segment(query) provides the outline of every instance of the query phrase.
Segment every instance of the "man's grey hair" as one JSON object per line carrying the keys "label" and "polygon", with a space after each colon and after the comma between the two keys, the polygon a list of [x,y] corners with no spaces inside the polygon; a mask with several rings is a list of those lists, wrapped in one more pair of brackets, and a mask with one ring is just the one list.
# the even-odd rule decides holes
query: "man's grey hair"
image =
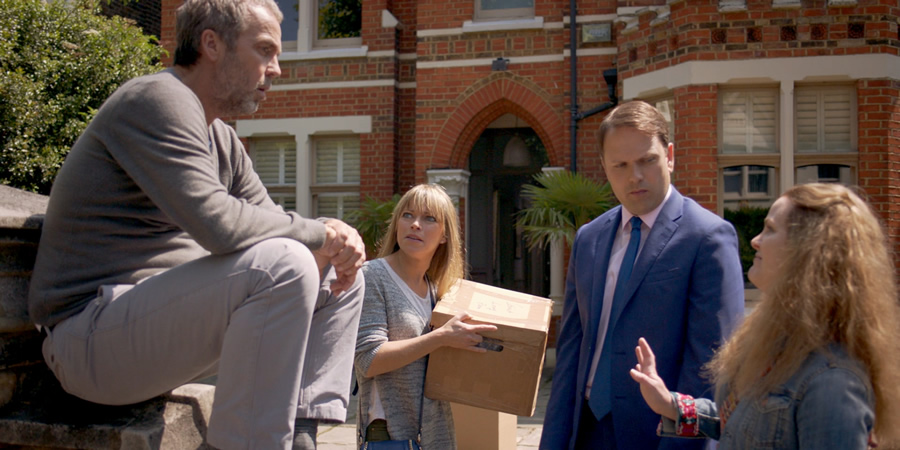
{"label": "man's grey hair", "polygon": [[193,65],[199,58],[202,32],[208,29],[217,33],[223,39],[228,49],[233,49],[241,32],[245,29],[245,21],[250,9],[256,6],[261,6],[270,11],[279,23],[283,20],[283,15],[274,0],[187,0],[176,11],[176,46],[174,60],[174,64],[187,67]]}

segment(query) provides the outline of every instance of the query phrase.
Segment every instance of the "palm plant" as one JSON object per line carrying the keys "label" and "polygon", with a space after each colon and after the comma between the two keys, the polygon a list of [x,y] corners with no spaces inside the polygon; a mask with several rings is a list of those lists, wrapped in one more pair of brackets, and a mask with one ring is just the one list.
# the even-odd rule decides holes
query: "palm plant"
{"label": "palm plant", "polygon": [[576,173],[564,171],[538,173],[534,178],[538,185],[524,185],[523,196],[530,200],[531,205],[517,213],[516,225],[522,228],[529,249],[546,246],[549,242],[562,241],[571,247],[577,229],[609,209],[614,205],[614,197],[608,183],[601,184]]}
{"label": "palm plant", "polygon": [[360,206],[360,208],[349,213],[346,218],[348,223],[355,227],[364,241],[366,247],[367,259],[374,258],[377,253],[377,246],[379,241],[385,232],[390,221],[393,210],[400,198],[400,194],[394,194],[392,198],[387,200],[378,200],[367,196]]}

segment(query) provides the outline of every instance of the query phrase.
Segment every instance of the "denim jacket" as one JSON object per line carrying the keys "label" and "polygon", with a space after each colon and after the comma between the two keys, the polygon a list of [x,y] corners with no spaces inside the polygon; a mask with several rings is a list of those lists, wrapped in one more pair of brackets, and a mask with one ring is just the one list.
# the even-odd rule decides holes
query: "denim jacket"
{"label": "denim jacket", "polygon": [[679,417],[676,422],[663,417],[659,430],[660,436],[695,437],[707,437],[719,440],[719,448],[723,450],[734,449],[866,449],[869,437],[874,425],[874,392],[865,369],[838,345],[830,345],[827,349],[814,352],[790,379],[761,399],[740,401],[726,422],[724,429],[720,429],[718,405],[707,399],[699,398],[695,400],[688,396],[672,393],[679,408]]}

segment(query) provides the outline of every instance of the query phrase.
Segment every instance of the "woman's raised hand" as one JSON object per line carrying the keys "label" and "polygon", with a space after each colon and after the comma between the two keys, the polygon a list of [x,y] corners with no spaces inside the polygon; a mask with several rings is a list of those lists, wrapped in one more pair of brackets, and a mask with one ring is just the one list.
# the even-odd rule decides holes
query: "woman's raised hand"
{"label": "woman's raised hand", "polygon": [[673,420],[677,420],[678,412],[673,402],[672,397],[664,382],[658,375],[655,365],[655,356],[647,341],[643,338],[639,338],[638,345],[635,349],[638,362],[634,369],[630,369],[630,374],[633,379],[640,384],[641,393],[649,407],[656,413]]}

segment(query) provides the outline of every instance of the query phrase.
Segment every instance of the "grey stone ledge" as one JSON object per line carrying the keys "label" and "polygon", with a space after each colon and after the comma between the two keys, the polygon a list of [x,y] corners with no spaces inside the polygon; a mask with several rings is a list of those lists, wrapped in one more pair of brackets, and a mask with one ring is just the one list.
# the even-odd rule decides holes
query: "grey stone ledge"
{"label": "grey stone ledge", "polygon": [[3,185],[0,185],[0,228],[11,228],[38,229],[42,227],[44,214],[46,213],[49,197],[42,195],[29,192]]}

